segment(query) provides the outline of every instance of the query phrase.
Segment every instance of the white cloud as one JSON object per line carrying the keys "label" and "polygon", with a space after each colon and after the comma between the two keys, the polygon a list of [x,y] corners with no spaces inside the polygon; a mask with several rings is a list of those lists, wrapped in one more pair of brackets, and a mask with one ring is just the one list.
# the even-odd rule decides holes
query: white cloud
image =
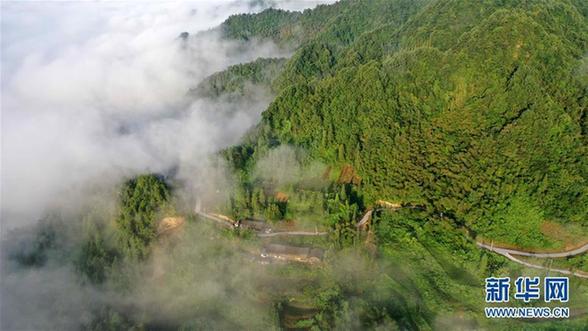
{"label": "white cloud", "polygon": [[[169,271],[184,272],[188,260],[193,281],[181,285],[182,295],[178,297],[171,286],[150,286],[149,278],[138,278],[139,292],[132,295],[81,284],[71,265],[76,249],[71,246],[83,238],[80,224],[56,225],[56,249],[43,249],[49,258],[44,266],[27,268],[18,265],[10,254],[28,253],[38,248],[35,229],[7,229],[32,223],[48,209],[57,206],[64,215],[78,215],[67,210],[86,203],[111,205],[99,199],[86,199],[85,195],[111,186],[126,176],[148,171],[164,171],[178,167],[177,177],[196,187],[183,188],[190,193],[200,188],[230,184],[224,171],[207,165],[207,155],[224,146],[236,143],[243,132],[256,123],[269,98],[263,91],[241,104],[186,98],[186,92],[206,76],[229,65],[254,59],[259,56],[284,55],[272,43],[256,43],[245,46],[221,40],[210,32],[184,44],[176,38],[182,31],[197,32],[216,26],[232,13],[260,10],[243,2],[203,1],[196,2],[2,2],[1,41],[2,84],[0,217],[2,232],[0,256],[1,327],[8,329],[41,329],[75,330],[92,319],[96,309],[111,304],[122,311],[131,303],[142,309],[164,318],[183,316],[169,307],[184,307],[184,302],[208,302],[211,298],[228,305],[218,308],[221,312],[240,310],[243,304],[224,298],[230,288],[257,278],[247,274],[259,271],[256,265],[252,269],[237,259],[228,260],[224,255],[222,273],[217,271],[218,261],[203,252],[208,249],[199,230],[186,248],[188,256],[171,267]],[[290,9],[315,6],[317,1],[277,1],[278,6]],[[114,211],[100,205],[96,208],[107,214]],[[153,302],[166,304],[164,311]]]}
{"label": "white cloud", "polygon": [[[189,102],[185,97],[187,90],[209,74],[236,63],[252,60],[260,56],[284,55],[271,43],[256,44],[239,50],[235,43],[223,42],[213,35],[191,39],[187,48],[176,38],[182,31],[197,32],[216,26],[231,14],[262,9],[247,2],[227,1],[186,2],[2,2],[2,102],[1,207],[3,224],[12,226],[33,220],[53,204],[73,204],[83,189],[92,185],[114,183],[124,176],[147,171],[163,171],[177,165],[190,170],[183,175],[197,179],[198,173],[188,173],[199,166],[205,155],[236,141],[257,120],[268,99],[264,98],[236,112],[227,110],[236,106],[221,103]],[[278,1],[273,3],[288,10],[315,6],[320,1]]]}

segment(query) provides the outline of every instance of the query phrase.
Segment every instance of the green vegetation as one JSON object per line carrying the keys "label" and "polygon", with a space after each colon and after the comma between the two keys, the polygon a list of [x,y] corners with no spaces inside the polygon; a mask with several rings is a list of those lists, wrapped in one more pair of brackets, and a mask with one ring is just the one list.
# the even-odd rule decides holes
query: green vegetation
{"label": "green vegetation", "polygon": [[21,244],[16,251],[11,254],[11,258],[17,261],[18,264],[28,267],[42,267],[47,262],[49,253],[58,246],[57,238],[57,234],[54,227],[54,217],[49,218],[41,220],[44,222],[35,227],[35,237],[28,240],[31,240],[25,244]]}
{"label": "green vegetation", "polygon": [[[121,186],[116,216],[85,217],[83,237],[72,262],[84,281],[138,296],[133,310],[104,304],[87,329],[268,329],[278,327],[317,330],[401,329],[582,329],[588,319],[582,311],[588,304],[587,281],[571,277],[572,296],[568,306],[581,313],[566,321],[487,320],[483,315],[485,276],[545,276],[545,271],[530,269],[477,247],[475,241],[482,239],[523,249],[556,250],[587,241],[588,235],[588,57],[588,3],[580,0],[450,0],[383,0],[363,1],[345,0],[299,13],[270,9],[259,14],[233,15],[221,27],[225,39],[269,39],[295,51],[290,59],[262,59],[231,67],[206,79],[192,92],[201,97],[234,100],[255,93],[255,86],[269,89],[277,96],[263,114],[262,121],[237,145],[221,151],[238,180],[227,202],[217,208],[236,220],[263,219],[274,228],[328,231],[325,237],[259,238],[253,230],[218,229],[186,211],[187,223],[174,237],[157,236],[157,220],[175,213],[171,187],[158,175],[141,175]],[[325,258],[320,265],[258,263],[261,251],[269,242],[325,249]],[[56,246],[55,231],[44,229],[31,246],[14,257],[22,266],[41,267]],[[587,271],[587,254],[575,257],[534,263]],[[366,231],[356,228],[358,220],[382,199],[405,207],[375,209]],[[166,320],[151,317],[155,305]]]}
{"label": "green vegetation", "polygon": [[[525,247],[551,245],[538,229],[539,217],[563,223],[585,223],[588,213],[588,163],[586,137],[586,83],[582,75],[588,44],[588,22],[581,1],[488,1],[484,2],[458,1],[415,2],[411,1],[344,1],[338,4],[338,14],[334,15],[300,46],[276,80],[279,92],[252,138],[233,150],[240,151],[238,159],[231,159],[238,169],[244,169],[275,145],[288,144],[305,148],[312,157],[336,168],[350,163],[361,180],[361,190],[369,203],[380,199],[425,205],[432,216],[442,213],[486,237]],[[516,228],[531,230],[533,237],[523,240],[508,228],[528,217],[534,218]],[[304,25],[305,14],[297,17],[297,24]],[[273,11],[258,14],[267,19]],[[259,32],[259,38],[276,36]],[[247,21],[254,21],[257,15],[249,15]],[[289,18],[282,26],[294,25]]]}
{"label": "green vegetation", "polygon": [[75,263],[77,271],[90,282],[94,284],[101,284],[106,280],[109,273],[113,267],[119,255],[116,247],[114,243],[109,242],[106,232],[101,223],[90,221],[86,223],[86,237],[77,256]]}
{"label": "green vegetation", "polygon": [[311,39],[314,33],[323,29],[325,25],[338,15],[350,5],[350,1],[344,1],[329,5],[320,5],[312,10],[306,10],[302,13],[292,12],[276,9],[269,9],[257,14],[246,14],[234,15],[230,17],[222,24],[220,28],[224,37],[228,39],[250,40],[253,39],[270,39],[280,45],[291,47],[296,47],[305,41]]}
{"label": "green vegetation", "polygon": [[167,212],[171,212],[170,196],[170,192],[168,187],[161,177],[154,175],[142,175],[128,181],[124,184],[120,194],[120,214],[116,221],[120,231],[120,239],[125,255],[138,258],[143,258],[148,255],[151,242],[155,239],[157,226],[156,222]]}
{"label": "green vegetation", "polygon": [[[223,24],[229,37],[239,39],[266,38],[297,49],[272,84],[277,96],[263,115],[262,122],[238,145],[223,151],[241,181],[231,210],[234,217],[262,216],[278,191],[290,197],[282,209],[287,212],[265,218],[306,219],[331,230],[328,247],[344,251],[377,243],[377,258],[365,257],[375,274],[383,274],[355,287],[326,272],[309,292],[290,296],[298,304],[283,304],[301,316],[298,327],[322,329],[344,324],[345,328],[438,329],[458,325],[468,328],[497,327],[507,329],[530,328],[525,323],[509,322],[491,324],[480,316],[485,303],[479,293],[485,276],[542,273],[517,266],[504,258],[478,249],[473,241],[477,237],[520,248],[556,250],[585,241],[588,230],[588,179],[586,54],[588,50],[588,6],[583,1],[342,1],[325,13],[322,23],[314,25],[314,33],[305,33],[312,11],[297,14],[271,10],[255,15],[235,16]],[[326,179],[336,182],[306,190],[295,184],[269,186],[254,175],[260,164],[285,145],[308,152],[293,164],[323,163],[328,169]],[[379,199],[423,206],[423,210],[376,214],[375,238],[362,238],[353,226],[369,206]],[[584,256],[557,262],[564,268],[585,268]],[[574,279],[579,296],[573,304],[576,308],[585,304],[586,287]],[[562,327],[561,323],[543,323],[533,328],[546,329]],[[567,322],[564,327],[579,328],[585,319]],[[305,209],[305,206],[321,206],[322,211]],[[304,193],[310,200],[299,199]]]}
{"label": "green vegetation", "polygon": [[82,243],[74,256],[74,266],[84,280],[96,285],[102,284],[108,280],[117,282],[124,288],[128,286],[127,282],[130,275],[121,274],[114,276],[126,264],[131,264],[147,258],[151,252],[151,246],[157,235],[157,222],[167,214],[172,214],[174,209],[171,200],[171,193],[169,187],[160,176],[150,174],[135,177],[124,183],[120,189],[119,196],[118,214],[115,218],[114,226],[110,222],[108,213],[104,210],[95,209],[83,217],[83,225],[81,230],[84,234]]}
{"label": "green vegetation", "polygon": [[234,96],[246,96],[250,93],[255,93],[254,87],[259,86],[269,89],[272,81],[281,71],[286,60],[279,58],[260,58],[252,62],[235,65],[221,72],[214,74],[203,81],[191,92],[197,96],[204,97],[217,98],[221,96],[227,97]]}
{"label": "green vegetation", "polygon": [[261,39],[270,38],[277,38],[288,33],[280,31],[287,25],[293,24],[300,17],[300,13],[281,10],[272,8],[264,11],[259,14],[245,14],[235,15],[226,20],[222,26],[222,31],[225,38],[232,39],[239,39],[248,40],[252,38],[257,38]]}

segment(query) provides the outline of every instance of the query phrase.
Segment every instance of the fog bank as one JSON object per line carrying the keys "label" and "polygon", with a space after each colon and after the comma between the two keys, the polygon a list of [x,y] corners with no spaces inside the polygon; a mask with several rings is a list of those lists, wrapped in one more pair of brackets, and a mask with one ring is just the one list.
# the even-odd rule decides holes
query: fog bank
{"label": "fog bank", "polygon": [[[2,2],[2,94],[1,217],[4,230],[33,222],[49,209],[78,205],[80,198],[103,186],[108,187],[126,177],[145,172],[168,172],[173,168],[188,185],[197,186],[205,158],[220,148],[236,143],[241,135],[257,122],[270,97],[262,90],[251,104],[238,105],[186,98],[186,92],[205,77],[230,65],[265,57],[288,56],[287,52],[268,42],[252,42],[245,44],[220,40],[219,35],[211,32],[196,34],[218,25],[231,14],[258,11],[270,6],[296,10],[314,6],[321,1],[200,1],[186,2]],[[192,35],[186,42],[177,36],[185,30]]]}
{"label": "fog bank", "polygon": [[[0,327],[4,329],[37,329],[74,330],[93,322],[114,319],[109,307],[129,318],[145,311],[151,312],[150,322],[175,326],[173,319],[195,318],[196,326],[203,321],[217,328],[226,328],[243,316],[251,319],[248,328],[265,322],[268,307],[255,307],[245,295],[235,296],[234,292],[257,284],[257,266],[214,236],[215,231],[194,230],[178,240],[177,250],[158,244],[156,252],[145,265],[121,264],[122,271],[113,273],[139,286],[127,293],[120,293],[114,279],[101,287],[82,282],[73,262],[78,258],[80,243],[97,232],[85,228],[87,210],[96,212],[97,224],[110,222],[115,214],[116,185],[128,177],[147,172],[172,174],[181,191],[193,194],[231,185],[224,165],[209,157],[221,148],[237,143],[242,135],[257,122],[272,97],[267,90],[257,90],[243,103],[236,104],[225,100],[198,99],[186,93],[209,75],[234,64],[251,61],[259,57],[281,57],[290,55],[270,42],[252,41],[247,43],[222,40],[218,34],[209,30],[232,14],[259,11],[270,6],[296,10],[314,6],[321,1],[290,1],[113,2],[2,2],[1,39],[2,82],[0,219],[2,236],[0,254]],[[183,31],[191,33],[189,39],[178,38]],[[166,282],[152,275],[164,272]],[[116,240],[115,236],[107,233],[104,240]],[[56,217],[44,217],[48,212],[57,212]]]}

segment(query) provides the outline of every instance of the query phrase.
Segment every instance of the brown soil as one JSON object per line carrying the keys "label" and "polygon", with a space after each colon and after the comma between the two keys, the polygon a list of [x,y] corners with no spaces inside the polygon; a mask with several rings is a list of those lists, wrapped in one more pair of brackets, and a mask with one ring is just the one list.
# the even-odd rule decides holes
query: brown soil
{"label": "brown soil", "polygon": [[279,202],[287,202],[288,200],[288,195],[285,193],[281,192],[277,192],[275,195],[275,199]]}
{"label": "brown soil", "polygon": [[158,236],[159,235],[173,231],[179,228],[184,225],[185,221],[186,220],[182,217],[165,217],[158,223],[157,232]]}
{"label": "brown soil", "polygon": [[377,200],[376,203],[378,205],[385,208],[394,209],[398,209],[402,208],[402,204],[398,202],[391,202],[383,200]]}
{"label": "brown soil", "polygon": [[356,174],[355,170],[352,165],[348,164],[346,164],[341,170],[341,172],[337,182],[341,184],[353,183],[354,184],[359,185],[361,182],[361,177],[360,177]]}
{"label": "brown soil", "polygon": [[541,225],[540,231],[547,237],[553,240],[563,242],[563,250],[572,250],[575,248],[582,246],[588,242],[588,238],[582,237],[578,235],[571,233],[564,228],[561,224],[556,223],[552,221],[544,221]]}

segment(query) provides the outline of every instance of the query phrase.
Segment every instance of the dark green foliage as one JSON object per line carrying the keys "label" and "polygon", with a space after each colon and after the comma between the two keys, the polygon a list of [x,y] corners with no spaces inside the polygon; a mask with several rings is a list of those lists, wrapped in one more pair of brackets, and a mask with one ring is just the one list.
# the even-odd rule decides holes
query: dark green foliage
{"label": "dark green foliage", "polygon": [[263,214],[267,220],[271,220],[274,221],[282,219],[283,215],[279,207],[276,203],[269,203],[265,209]]}
{"label": "dark green foliage", "polygon": [[[507,227],[515,218],[501,217],[514,208],[535,209],[546,219],[582,222],[588,215],[588,161],[586,145],[586,83],[582,81],[581,69],[588,46],[588,24],[586,18],[572,2],[562,1],[499,2],[439,1],[424,7],[411,18],[402,17],[385,26],[369,31],[362,15],[349,16],[350,35],[361,34],[361,37],[317,37],[303,46],[288,63],[280,79],[283,88],[277,98],[263,115],[262,141],[274,140],[307,148],[312,155],[333,164],[352,163],[362,179],[362,189],[370,199],[386,199],[425,204],[431,212],[441,212],[467,224],[479,233],[492,235],[496,227]],[[379,6],[376,1],[348,7],[350,12],[356,6]],[[333,23],[344,19],[344,12]],[[502,238],[515,243],[515,238]]]}
{"label": "dark green foliage", "polygon": [[103,308],[93,313],[94,317],[91,322],[83,325],[81,329],[85,331],[106,331],[129,330],[143,330],[144,326],[140,323],[136,323],[129,318],[118,312],[110,307],[103,307]]}
{"label": "dark green foliage", "polygon": [[248,40],[254,38],[262,39],[269,38],[284,38],[287,33],[284,27],[297,21],[301,14],[297,12],[292,12],[270,8],[258,14],[246,14],[234,15],[227,19],[221,26],[224,38]]}
{"label": "dark green foliage", "polygon": [[344,1],[340,4],[338,15],[334,15],[311,40],[301,46],[286,66],[285,73],[277,80],[281,87],[286,87],[295,83],[306,83],[316,78],[321,78],[333,73],[337,63],[341,60],[349,45],[363,34],[387,24],[396,28],[400,26],[426,4],[428,0],[375,0],[371,1]]}
{"label": "dark green foliage", "polygon": [[156,223],[169,206],[170,194],[170,189],[161,177],[154,175],[142,175],[126,182],[123,186],[120,193],[120,212],[117,221],[120,232],[120,239],[126,255],[134,257],[143,258],[148,255],[150,244],[156,236]]}
{"label": "dark green foliage", "polygon": [[221,26],[221,30],[225,38],[244,40],[257,39],[261,40],[266,39],[270,39],[280,45],[290,47],[295,47],[299,45],[303,42],[310,39],[334,18],[356,1],[341,1],[331,5],[320,5],[312,10],[306,10],[302,13],[285,11],[271,8],[257,14],[246,14],[234,15],[228,18]]}
{"label": "dark green foliage", "polygon": [[334,192],[328,195],[325,203],[326,211],[329,215],[328,219],[332,232],[333,239],[340,248],[350,246],[356,243],[357,234],[356,223],[362,217],[363,207],[363,202],[356,189],[353,185],[350,184],[334,185],[329,191]]}
{"label": "dark green foliage", "polygon": [[[477,235],[522,247],[559,249],[563,242],[544,233],[542,226],[547,219],[574,230],[582,227],[588,217],[588,61],[588,4],[574,0],[491,0],[375,1],[342,1],[329,9],[312,34],[304,27],[315,10],[289,16],[278,12],[269,29],[247,28],[250,37],[269,38],[281,44],[289,42],[299,47],[274,82],[277,94],[256,130],[239,146],[224,151],[239,173],[243,190],[239,193],[250,215],[263,211],[274,191],[260,195],[260,184],[250,177],[256,163],[278,144],[305,148],[311,156],[339,170],[351,164],[360,183],[334,185],[322,191],[323,197],[312,196],[315,202],[322,201],[324,212],[321,222],[331,225],[331,244],[339,249],[355,247],[365,239],[353,227],[367,206],[380,199],[424,206],[423,211],[375,212],[377,253],[371,278],[329,280],[311,292],[319,311],[314,317],[299,321],[301,327],[356,329],[449,329],[453,327],[518,329],[530,327],[522,323],[489,324],[479,317],[485,302],[480,294],[484,276],[518,273],[517,267],[502,257],[478,249],[473,241]],[[288,213],[301,211],[302,200],[288,200]],[[243,17],[242,26],[255,27],[256,14]],[[566,263],[585,265],[580,258]],[[357,199],[349,197],[351,192],[361,192]],[[262,19],[267,21],[273,12],[265,12]],[[550,328],[551,324],[537,324],[539,328]],[[292,198],[301,193],[294,188]]]}
{"label": "dark green foliage", "polygon": [[230,202],[232,215],[236,220],[254,217],[261,218],[271,221],[283,220],[287,212],[287,202],[276,200],[273,195],[267,196],[260,187],[252,187],[244,181],[241,187],[237,188],[232,197]]}
{"label": "dark green foliage", "polygon": [[[311,274],[312,281],[302,286],[288,286],[287,295],[251,281],[260,274],[233,275],[221,261],[240,257],[237,240],[247,237],[250,245],[259,240],[252,231],[226,237],[232,244],[222,243],[211,233],[198,237],[198,245],[178,244],[182,258],[166,277],[178,279],[176,296],[190,286],[199,291],[207,273],[229,277],[227,296],[202,303],[189,296],[170,302],[171,310],[188,311],[170,325],[182,325],[185,329],[212,328],[211,320],[218,318],[225,329],[236,329],[245,325],[266,325],[248,314],[247,308],[265,310],[249,301],[272,295],[281,314],[288,309],[302,316],[295,327],[317,329],[472,329],[571,328],[583,326],[585,319],[527,324],[517,321],[494,322],[481,318],[484,306],[483,279],[489,276],[507,275],[512,277],[534,272],[475,246],[475,235],[523,247],[558,248],[562,243],[542,232],[545,220],[584,230],[588,213],[588,59],[588,4],[578,0],[430,0],[346,0],[298,13],[270,9],[258,14],[234,15],[221,26],[225,38],[245,40],[268,39],[295,51],[291,59],[262,59],[231,67],[208,78],[193,91],[201,97],[247,97],[258,85],[277,94],[255,129],[240,144],[222,151],[236,172],[238,184],[226,211],[235,219],[262,218],[276,222],[293,220],[310,228],[330,229],[330,237],[275,239],[303,245],[313,240],[330,249],[321,268],[272,267],[281,287],[292,277],[298,282]],[[120,212],[116,220],[123,256],[145,259],[156,236],[156,222],[170,207],[170,190],[160,177],[147,174],[126,182],[120,193]],[[319,160],[329,166],[322,179],[333,182],[345,168],[350,178],[329,185],[316,178],[285,183],[258,176],[255,168],[281,144],[308,151],[297,166]],[[101,226],[89,226],[76,262],[77,269],[91,283],[116,282],[116,271],[131,273],[116,263],[119,255]],[[92,329],[163,328],[169,324],[135,324],[121,314],[106,307],[87,328]],[[424,206],[423,210],[405,208],[397,211],[375,210],[369,234],[357,231],[356,224],[369,206],[379,199]],[[21,264],[41,266],[56,239],[49,233],[40,236],[30,253],[21,255]],[[570,307],[584,306],[586,288],[578,281]],[[585,269],[587,258],[580,256],[555,262]],[[243,294],[243,305],[231,305],[238,313],[228,313],[220,304]],[[302,292],[307,305],[289,306],[291,293]],[[212,250],[197,248],[212,237]],[[234,324],[234,316],[251,321]]]}
{"label": "dark green foliage", "polygon": [[203,81],[191,92],[201,97],[217,98],[223,96],[247,96],[248,93],[256,93],[253,88],[257,86],[265,88],[269,90],[272,81],[281,71],[286,60],[281,58],[259,58],[253,62],[242,64],[232,66],[221,72],[214,74]]}
{"label": "dark green foliage", "polygon": [[88,222],[86,225],[86,237],[82,245],[79,253],[75,262],[76,268],[87,280],[94,284],[102,284],[106,279],[110,270],[118,257],[118,253],[106,236],[104,226],[96,223]]}
{"label": "dark green foliage", "polygon": [[42,267],[47,261],[49,252],[58,246],[57,240],[57,231],[51,219],[48,218],[41,221],[36,227],[32,238],[22,238],[18,243],[18,245],[14,251],[10,253],[11,257],[21,265],[27,267]]}

